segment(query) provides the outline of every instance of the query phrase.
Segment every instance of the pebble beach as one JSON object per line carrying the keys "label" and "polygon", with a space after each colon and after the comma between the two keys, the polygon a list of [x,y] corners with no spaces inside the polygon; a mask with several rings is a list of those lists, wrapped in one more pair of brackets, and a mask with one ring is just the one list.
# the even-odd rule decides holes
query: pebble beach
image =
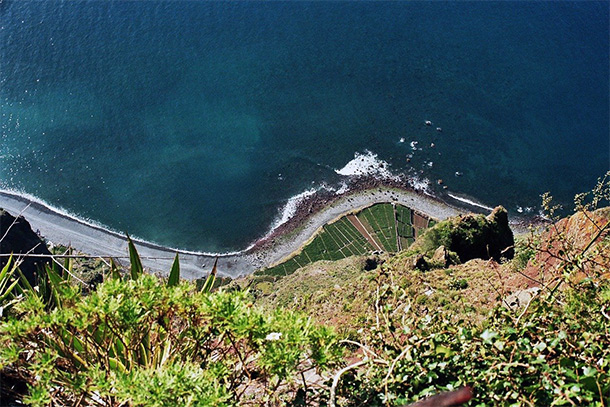
{"label": "pebble beach", "polygon": [[[175,255],[179,253],[182,278],[193,279],[205,277],[211,270],[214,260],[218,257],[218,276],[234,278],[252,273],[258,269],[276,264],[289,257],[309,241],[322,226],[348,213],[360,210],[376,203],[393,202],[406,206],[428,217],[440,220],[463,212],[458,209],[415,190],[399,187],[398,182],[379,181],[373,178],[363,178],[353,184],[351,189],[343,194],[323,191],[310,195],[298,202],[292,216],[267,235],[243,251],[221,254],[196,252],[165,247],[141,240],[134,239],[144,266],[153,272],[164,274],[169,272]],[[0,191],[0,206],[15,216],[23,214],[34,230],[50,242],[69,246],[83,253],[103,257],[112,257],[123,263],[129,261],[126,236],[62,212],[34,199],[8,191]]]}

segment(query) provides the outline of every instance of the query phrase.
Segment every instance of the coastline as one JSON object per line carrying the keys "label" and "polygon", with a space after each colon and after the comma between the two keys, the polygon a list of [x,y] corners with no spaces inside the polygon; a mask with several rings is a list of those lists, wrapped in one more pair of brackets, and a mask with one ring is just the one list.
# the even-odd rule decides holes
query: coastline
{"label": "coastline", "polygon": [[349,213],[359,211],[369,206],[379,203],[395,202],[403,205],[430,218],[441,220],[467,212],[415,189],[405,186],[405,182],[398,179],[381,179],[371,176],[362,176],[352,179],[346,193],[338,194],[330,190],[322,190],[303,199],[299,204],[295,215],[286,222],[275,229],[268,235],[256,242],[249,253],[253,253],[257,261],[258,268],[267,267],[280,263],[300,251],[323,226]]}
{"label": "coastline", "polygon": [[[214,259],[218,257],[218,276],[234,278],[249,274],[261,268],[277,264],[300,250],[322,226],[344,215],[378,203],[395,202],[408,207],[428,217],[440,220],[468,212],[405,185],[404,181],[383,179],[368,176],[352,179],[346,192],[340,193],[323,189],[300,200],[292,217],[277,227],[243,251],[223,254],[201,253],[165,247],[138,239],[133,239],[145,267],[157,273],[166,274],[171,268],[175,254],[179,253],[182,277],[190,280],[204,277],[210,272]],[[0,190],[0,206],[15,216],[22,215],[27,219],[31,226],[50,242],[68,245],[81,252],[100,257],[114,257],[125,263],[128,259],[127,239],[124,235],[64,213],[34,199],[9,191]]]}

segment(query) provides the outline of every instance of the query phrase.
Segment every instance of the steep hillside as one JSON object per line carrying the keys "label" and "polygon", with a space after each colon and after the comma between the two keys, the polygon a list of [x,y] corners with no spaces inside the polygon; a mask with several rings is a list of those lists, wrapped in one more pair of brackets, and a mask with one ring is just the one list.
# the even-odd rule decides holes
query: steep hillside
{"label": "steep hillside", "polygon": [[[607,272],[610,265],[610,209],[582,210],[568,219],[552,221],[545,230],[514,239],[505,211],[498,207],[489,215],[464,215],[438,223],[419,235],[413,246],[395,253],[375,251],[342,259],[316,261],[285,276],[254,275],[215,289],[216,263],[209,277],[196,283],[180,282],[178,256],[166,278],[145,274],[134,244],[129,242],[130,268],[122,270],[115,264],[76,258],[69,254],[46,269],[37,287],[18,286],[16,267],[8,263],[0,273],[0,379],[11,386],[0,388],[0,396],[37,406],[56,405],[131,407],[188,405],[215,406],[254,405],[285,406],[403,406],[440,392],[451,392],[451,400],[478,406],[559,405],[607,406],[610,398],[610,285]],[[383,227],[369,236],[382,246]]]}
{"label": "steep hillside", "polygon": [[345,406],[368,405],[398,405],[441,389],[450,390],[462,384],[474,384],[475,405],[549,405],[556,403],[603,406],[610,400],[610,286],[607,279],[610,262],[608,228],[609,208],[579,213],[551,224],[544,230],[521,236],[508,248],[497,247],[496,253],[505,253],[514,248],[515,258],[474,258],[461,264],[460,257],[440,243],[451,245],[451,235],[473,236],[470,242],[497,242],[476,237],[498,228],[490,227],[489,220],[505,217],[498,208],[489,218],[467,215],[437,224],[415,242],[411,249],[381,256],[354,256],[337,262],[319,261],[274,282],[248,281],[257,304],[267,310],[286,308],[305,312],[319,322],[336,326],[352,353],[337,398]]}

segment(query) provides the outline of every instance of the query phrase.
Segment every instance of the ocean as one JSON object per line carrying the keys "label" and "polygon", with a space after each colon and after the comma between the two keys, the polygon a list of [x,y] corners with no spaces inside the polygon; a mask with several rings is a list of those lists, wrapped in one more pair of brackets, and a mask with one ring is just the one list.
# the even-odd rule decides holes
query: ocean
{"label": "ocean", "polygon": [[371,163],[380,176],[407,176],[435,196],[452,201],[454,195],[488,206],[505,205],[513,215],[539,213],[542,192],[549,191],[569,209],[574,194],[590,189],[610,166],[609,121],[609,3],[605,1],[408,1],[382,2],[354,1],[59,1],[1,0],[0,5],[0,188],[26,194],[78,217],[163,245],[197,251],[224,252],[243,249],[290,215],[295,199],[323,187],[341,189],[358,163]]}

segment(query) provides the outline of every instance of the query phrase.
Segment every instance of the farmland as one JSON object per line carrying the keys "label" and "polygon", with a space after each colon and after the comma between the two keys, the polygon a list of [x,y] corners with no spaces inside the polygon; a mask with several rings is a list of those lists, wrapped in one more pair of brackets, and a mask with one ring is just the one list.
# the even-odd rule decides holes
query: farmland
{"label": "farmland", "polygon": [[337,260],[354,255],[362,255],[374,252],[396,252],[406,248],[410,245],[422,230],[428,227],[431,220],[402,205],[390,203],[381,203],[365,208],[358,212],[346,215],[333,222],[325,225],[302,250],[280,264],[270,268],[259,271],[258,275],[280,276],[289,275],[301,267],[319,260]]}

